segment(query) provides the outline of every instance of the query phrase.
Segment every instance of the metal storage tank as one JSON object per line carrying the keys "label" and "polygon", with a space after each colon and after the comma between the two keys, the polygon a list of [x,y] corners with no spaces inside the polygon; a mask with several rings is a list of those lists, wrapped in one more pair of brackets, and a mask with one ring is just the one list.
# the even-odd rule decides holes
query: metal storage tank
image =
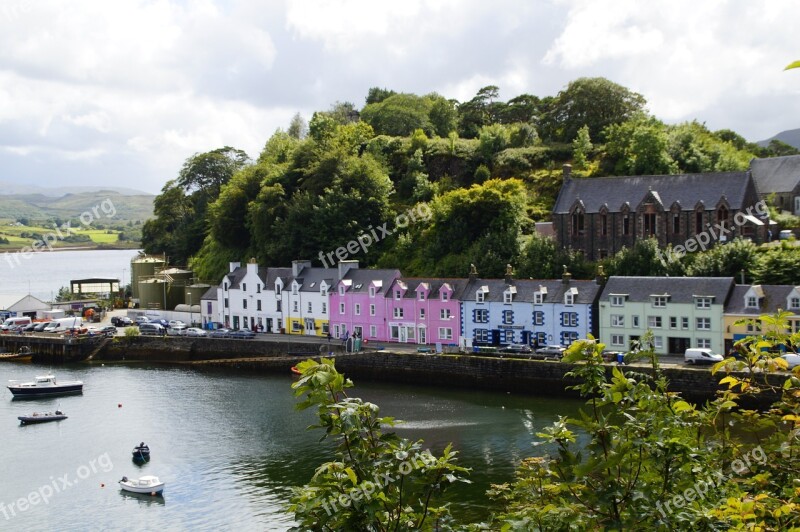
{"label": "metal storage tank", "polygon": [[168,269],[162,269],[155,274],[158,276],[166,276],[167,279],[172,285],[181,287],[181,292],[185,286],[191,285],[194,277],[193,271],[176,268],[170,268]]}
{"label": "metal storage tank", "polygon": [[201,301],[202,296],[207,292],[211,285],[199,283],[198,284],[194,284],[185,287],[185,298],[184,303],[189,304],[193,306],[199,306]]}
{"label": "metal storage tank", "polygon": [[135,300],[140,298],[139,289],[139,281],[143,278],[150,277],[154,275],[156,271],[163,269],[166,263],[161,257],[142,256],[131,260],[131,278],[132,296]]}
{"label": "metal storage tank", "polygon": [[140,308],[145,309],[164,309],[165,294],[167,297],[167,305],[169,301],[167,283],[162,279],[152,278],[138,282],[138,287]]}

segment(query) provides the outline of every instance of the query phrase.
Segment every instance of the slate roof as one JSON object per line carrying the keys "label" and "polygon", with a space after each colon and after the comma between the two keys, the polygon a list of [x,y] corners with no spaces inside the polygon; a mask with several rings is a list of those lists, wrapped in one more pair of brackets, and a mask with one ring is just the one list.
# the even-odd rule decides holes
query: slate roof
{"label": "slate roof", "polygon": [[540,290],[540,286],[546,287],[547,293],[544,299],[544,303],[563,303],[566,291],[572,288],[578,288],[577,296],[574,300],[574,304],[593,304],[601,288],[595,281],[585,280],[572,280],[567,284],[558,279],[537,280],[533,279],[512,279],[512,285],[507,284],[505,279],[475,279],[464,284],[464,289],[458,294],[458,298],[463,301],[475,301],[476,293],[480,287],[487,286],[490,291],[484,297],[484,302],[503,302],[504,298],[503,294],[508,286],[516,287],[516,294],[512,297],[512,302],[525,302],[534,303],[534,293]]}
{"label": "slate roof", "polygon": [[750,163],[750,169],[758,191],[761,194],[782,193],[793,191],[800,181],[800,155],[792,155],[790,156],[777,157],[760,159],[755,157]]}
{"label": "slate roof", "polygon": [[381,288],[375,291],[378,293],[385,293],[395,278],[400,276],[401,272],[397,269],[365,269],[355,268],[347,271],[342,280],[350,280],[351,283],[347,293],[367,293],[371,282],[378,280],[382,282]]}
{"label": "slate roof", "polygon": [[751,179],[749,172],[722,172],[715,173],[620,177],[586,178],[569,178],[564,181],[555,204],[554,213],[559,214],[569,213],[577,199],[583,202],[586,212],[598,212],[604,204],[609,212],[619,212],[626,201],[633,211],[651,190],[667,211],[677,201],[683,210],[693,210],[699,201],[703,202],[707,208],[715,208],[721,197],[725,196],[731,208],[736,209],[742,208]]}
{"label": "slate roof", "polygon": [[300,274],[295,277],[291,277],[285,287],[289,287],[292,281],[297,280],[301,285],[300,292],[319,292],[321,282],[325,280],[328,285],[329,289],[335,285],[339,279],[338,269],[334,268],[304,267],[298,273]]}
{"label": "slate roof", "polygon": [[233,272],[229,272],[224,278],[228,280],[229,284],[228,289],[239,289],[241,280],[246,276],[247,270],[246,266],[240,266],[235,268]]}
{"label": "slate roof", "polygon": [[725,305],[734,285],[734,279],[730,277],[713,278],[709,277],[645,277],[633,276],[629,277],[617,276],[611,276],[606,284],[601,297],[606,300],[611,294],[627,295],[630,302],[650,302],[650,295],[670,295],[670,303],[693,303],[694,296],[710,296],[714,298],[713,304]]}
{"label": "slate roof", "polygon": [[265,281],[265,286],[269,289],[273,289],[274,291],[275,282],[280,276],[284,281],[284,287],[288,285],[292,276],[292,267],[271,267],[267,269],[267,273]]}
{"label": "slate roof", "polygon": [[764,297],[759,303],[759,308],[746,308],[745,303],[745,295],[753,285],[736,285],[733,290],[724,311],[727,314],[755,315],[776,313],[779,308],[785,310],[787,309],[787,299],[789,295],[795,287],[787,285],[760,285],[761,290],[763,291]]}
{"label": "slate roof", "polygon": [[217,290],[219,289],[219,285],[215,285],[210,287],[209,288],[201,297],[201,300],[217,300]]}
{"label": "slate roof", "polygon": [[442,278],[412,278],[404,277],[399,279],[406,285],[407,290],[404,295],[404,299],[415,299],[417,295],[416,291],[420,284],[427,283],[429,288],[428,299],[441,299],[440,290],[444,284],[449,284],[452,290],[452,295],[451,299],[454,299],[463,289],[467,285],[468,279]]}

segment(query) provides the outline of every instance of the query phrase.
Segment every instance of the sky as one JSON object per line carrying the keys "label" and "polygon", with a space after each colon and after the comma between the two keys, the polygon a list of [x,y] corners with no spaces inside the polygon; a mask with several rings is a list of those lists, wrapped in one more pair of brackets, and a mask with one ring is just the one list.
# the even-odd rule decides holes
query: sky
{"label": "sky", "polygon": [[340,101],[362,107],[370,86],[420,94],[435,92],[460,101],[470,100],[482,86],[498,85],[502,101],[523,93],[552,97],[579,77],[604,77],[646,97],[648,112],[669,124],[697,120],[712,130],[731,129],[751,141],[764,140],[784,130],[800,128],[800,70],[782,70],[800,57],[796,25],[800,17],[800,3],[795,0],[548,0],[402,0],[294,0],[261,2],[250,0],[71,0],[1,0],[0,5],[0,182],[32,186],[120,186],[157,194],[191,155],[228,145],[244,150],[254,159],[277,128],[286,129],[297,111],[306,119]]}

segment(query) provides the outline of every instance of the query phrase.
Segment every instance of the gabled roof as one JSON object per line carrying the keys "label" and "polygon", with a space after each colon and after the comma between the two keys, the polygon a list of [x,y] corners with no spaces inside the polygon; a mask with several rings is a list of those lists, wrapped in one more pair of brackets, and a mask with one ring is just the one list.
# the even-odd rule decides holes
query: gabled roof
{"label": "gabled roof", "polygon": [[220,285],[216,285],[209,287],[207,291],[201,296],[201,300],[217,300],[217,292],[220,287],[218,286]]}
{"label": "gabled roof", "polygon": [[576,201],[581,201],[585,207],[586,212],[599,212],[600,208],[607,204],[608,212],[619,212],[625,202],[629,203],[631,209],[635,209],[650,191],[659,200],[666,210],[677,201],[681,205],[683,210],[692,210],[699,201],[703,202],[708,210],[714,208],[724,194],[731,208],[736,209],[742,208],[752,179],[748,172],[715,173],[593,178],[569,178],[565,180],[559,193],[554,210],[555,214],[565,214],[570,212]]}
{"label": "gabled roof", "polygon": [[380,282],[381,286],[375,293],[385,293],[394,279],[400,276],[401,272],[397,269],[362,269],[352,269],[348,270],[342,279],[351,282],[347,293],[367,293],[371,284],[375,281]]}
{"label": "gabled roof", "polygon": [[28,312],[28,311],[51,308],[48,304],[35,297],[28,294],[14,294],[10,295],[0,295],[0,310],[9,310],[17,312],[22,311]]}
{"label": "gabled roof", "polygon": [[705,277],[633,277],[611,276],[606,284],[602,297],[607,298],[611,295],[628,295],[627,300],[633,302],[649,302],[652,295],[670,295],[670,303],[693,303],[695,296],[714,297],[713,304],[725,304],[734,284],[733,277],[721,277],[717,278]]}
{"label": "gabled roof", "polygon": [[265,285],[268,290],[274,290],[275,281],[279,278],[282,278],[285,286],[289,284],[292,273],[292,267],[271,267],[268,268]]}
{"label": "gabled roof", "polygon": [[245,276],[247,272],[246,266],[239,266],[233,271],[229,273],[224,277],[227,279],[229,284],[228,289],[239,289],[241,281]]}
{"label": "gabled roof", "polygon": [[334,268],[303,267],[297,276],[287,282],[289,286],[294,279],[301,285],[300,292],[319,292],[322,281],[326,282],[330,290],[338,281],[338,269]]}
{"label": "gabled roof", "polygon": [[540,291],[545,286],[547,294],[544,300],[545,303],[563,303],[565,294],[568,290],[577,289],[578,293],[574,300],[574,304],[593,304],[601,288],[594,280],[571,280],[568,284],[559,279],[548,279],[544,280],[530,279],[512,279],[510,286],[504,279],[476,279],[471,281],[467,281],[462,291],[458,294],[458,298],[463,301],[475,301],[476,293],[479,288],[485,286],[489,287],[489,293],[483,297],[485,302],[503,302],[504,298],[503,294],[511,285],[516,289],[516,293],[513,297],[513,302],[526,302],[533,303],[535,293]]}
{"label": "gabled roof", "polygon": [[757,158],[753,159],[750,163],[750,169],[758,191],[760,194],[783,193],[793,191],[800,181],[800,154],[780,157],[766,158],[761,159]]}
{"label": "gabled roof", "polygon": [[790,293],[794,290],[795,286],[785,285],[759,285],[764,298],[759,301],[759,308],[747,308],[745,304],[745,296],[754,285],[736,285],[733,290],[724,311],[727,314],[741,314],[757,316],[763,314],[774,314],[779,308],[787,311],[787,299]]}
{"label": "gabled roof", "polygon": [[417,297],[417,289],[422,284],[427,284],[429,289],[428,295],[428,299],[441,299],[441,288],[446,284],[450,286],[452,290],[452,299],[455,299],[458,294],[462,291],[468,280],[466,279],[440,278],[412,278],[404,277],[399,280],[405,283],[408,289],[404,297],[411,299]]}

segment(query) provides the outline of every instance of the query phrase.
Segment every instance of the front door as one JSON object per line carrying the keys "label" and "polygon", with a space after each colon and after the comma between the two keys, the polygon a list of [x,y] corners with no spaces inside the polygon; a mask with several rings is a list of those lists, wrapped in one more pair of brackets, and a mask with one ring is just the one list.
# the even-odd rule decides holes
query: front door
{"label": "front door", "polygon": [[407,328],[404,326],[400,326],[399,329],[399,341],[400,343],[404,343],[408,341]]}
{"label": "front door", "polygon": [[426,329],[423,327],[419,327],[418,339],[418,343],[421,344],[426,344]]}
{"label": "front door", "polygon": [[272,318],[267,318],[266,321],[266,332],[271,333],[273,332],[273,322]]}
{"label": "front door", "polygon": [[303,321],[305,321],[305,334],[308,335],[315,335],[316,333],[315,328],[315,324],[314,319],[308,318],[307,318]]}
{"label": "front door", "polygon": [[800,215],[800,196],[794,198],[794,214],[796,215]]}
{"label": "front door", "polygon": [[239,328],[239,317],[237,316],[233,316],[233,328],[234,330],[238,330]]}
{"label": "front door", "polygon": [[673,354],[684,354],[686,350],[691,347],[691,342],[690,338],[678,338],[668,337],[668,353]]}

